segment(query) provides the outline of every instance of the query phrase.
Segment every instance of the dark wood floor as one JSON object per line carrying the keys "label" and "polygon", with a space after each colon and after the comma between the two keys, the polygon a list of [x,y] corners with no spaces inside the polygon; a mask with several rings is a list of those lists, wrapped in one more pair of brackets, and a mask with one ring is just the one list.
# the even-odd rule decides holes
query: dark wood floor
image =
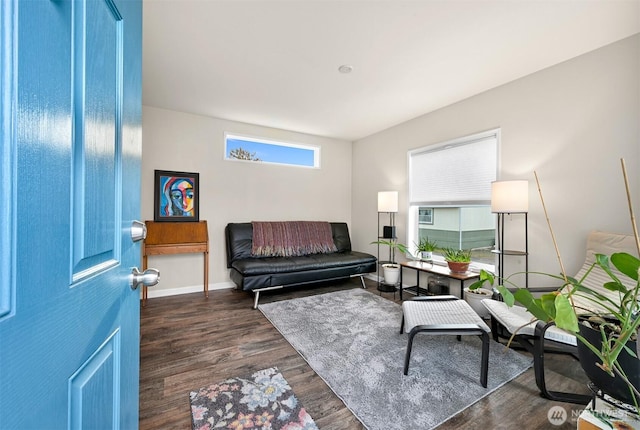
{"label": "dark wood floor", "polygon": [[[191,429],[189,391],[235,376],[247,375],[254,371],[274,366],[279,368],[302,403],[321,429],[363,429],[364,427],[259,311],[252,309],[253,299],[249,293],[233,290],[211,291],[208,300],[200,293],[149,299],[141,314],[140,429]],[[529,370],[444,423],[439,429],[574,429],[581,406],[549,401],[540,397],[535,386],[533,370]],[[550,354],[548,358],[548,384],[550,389],[586,392],[585,379],[576,361],[563,354]],[[360,288],[360,281],[356,279],[345,282],[316,288],[283,291],[261,296],[261,303],[351,288]],[[568,414],[568,421],[563,426],[551,426],[547,414],[552,406],[563,406]],[[368,290],[378,293],[373,283],[367,280]],[[394,293],[379,293],[393,301]],[[435,408],[439,405],[423,405]],[[492,349],[492,354],[500,351]]]}

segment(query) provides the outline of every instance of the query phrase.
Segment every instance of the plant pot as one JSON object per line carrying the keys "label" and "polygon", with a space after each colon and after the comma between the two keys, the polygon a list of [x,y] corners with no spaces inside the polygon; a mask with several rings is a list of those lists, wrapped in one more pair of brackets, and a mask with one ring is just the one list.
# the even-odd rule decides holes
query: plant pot
{"label": "plant pot", "polygon": [[457,262],[447,261],[448,266],[450,271],[454,273],[466,273],[468,270],[470,263],[468,262]]}
{"label": "plant pot", "polygon": [[391,285],[395,286],[398,282],[400,273],[400,266],[397,264],[382,264],[383,270],[384,284]]}
{"label": "plant pot", "polygon": [[[591,381],[601,390],[608,395],[629,405],[634,405],[633,397],[628,386],[619,375],[612,377],[595,364],[601,362],[596,355],[586,346],[582,342],[578,341],[578,355],[581,366]],[[626,350],[623,350],[618,357],[618,362],[631,383],[638,389],[640,389],[640,359],[631,356]],[[581,323],[579,326],[579,332],[587,341],[598,349],[601,349],[601,335],[600,331],[588,327]],[[629,341],[626,346],[633,351],[637,351],[637,346],[635,341]]]}
{"label": "plant pot", "polygon": [[472,291],[465,287],[465,292],[464,297],[467,302],[471,307],[482,319],[489,318],[489,313],[487,309],[481,302],[484,299],[488,299],[492,298],[493,292],[487,289],[481,288]]}
{"label": "plant pot", "polygon": [[429,261],[433,259],[433,252],[431,251],[420,251],[420,260]]}

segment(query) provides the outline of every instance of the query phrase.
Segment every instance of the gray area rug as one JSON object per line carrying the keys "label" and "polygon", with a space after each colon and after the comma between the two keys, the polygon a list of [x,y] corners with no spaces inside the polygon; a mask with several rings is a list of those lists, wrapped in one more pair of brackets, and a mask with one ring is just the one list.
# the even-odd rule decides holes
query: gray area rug
{"label": "gray area rug", "polygon": [[475,336],[463,336],[459,343],[454,336],[439,336],[419,335],[415,337],[408,377],[402,374],[408,334],[399,335],[402,306],[362,289],[353,289],[259,305],[261,311],[369,430],[412,429],[428,429],[439,425],[531,367],[532,359],[491,341],[488,381],[488,388],[483,388],[479,383],[480,372],[481,340]]}

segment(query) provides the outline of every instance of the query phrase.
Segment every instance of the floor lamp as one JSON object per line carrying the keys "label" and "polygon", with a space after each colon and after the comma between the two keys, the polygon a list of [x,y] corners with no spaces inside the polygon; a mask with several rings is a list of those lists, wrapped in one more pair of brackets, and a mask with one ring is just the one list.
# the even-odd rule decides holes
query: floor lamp
{"label": "floor lamp", "polygon": [[[381,214],[388,213],[389,215],[389,225],[383,225],[382,236],[378,236],[378,240],[383,239],[393,242],[397,240],[396,236],[395,215],[398,211],[398,191],[382,191],[378,193],[378,230],[380,226],[380,221]],[[389,286],[379,283],[378,288],[381,291],[390,292],[395,291],[395,285]],[[389,246],[389,263],[395,263],[395,246]],[[380,246],[378,243],[378,271],[382,263],[379,259],[380,253]],[[378,280],[380,278],[378,272]],[[377,234],[380,234],[379,229]]]}
{"label": "floor lamp", "polygon": [[[504,260],[505,256],[525,256],[525,287],[528,288],[528,181],[524,180],[511,180],[509,181],[496,181],[492,182],[491,195],[491,211],[498,214],[498,223],[497,227],[498,245],[495,251],[498,255],[498,272],[499,282],[502,283],[504,278]],[[524,221],[525,247],[524,251],[505,250],[504,246],[505,214],[524,214]]]}

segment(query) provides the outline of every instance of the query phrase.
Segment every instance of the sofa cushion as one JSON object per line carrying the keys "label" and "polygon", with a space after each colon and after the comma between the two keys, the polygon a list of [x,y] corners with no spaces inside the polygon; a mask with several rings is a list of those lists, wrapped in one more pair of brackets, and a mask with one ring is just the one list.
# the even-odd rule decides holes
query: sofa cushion
{"label": "sofa cushion", "polygon": [[288,257],[243,258],[232,262],[231,267],[246,276],[251,276],[274,273],[284,273],[306,271],[371,263],[375,264],[376,258],[372,255],[355,251],[321,254],[313,254],[304,256]]}

